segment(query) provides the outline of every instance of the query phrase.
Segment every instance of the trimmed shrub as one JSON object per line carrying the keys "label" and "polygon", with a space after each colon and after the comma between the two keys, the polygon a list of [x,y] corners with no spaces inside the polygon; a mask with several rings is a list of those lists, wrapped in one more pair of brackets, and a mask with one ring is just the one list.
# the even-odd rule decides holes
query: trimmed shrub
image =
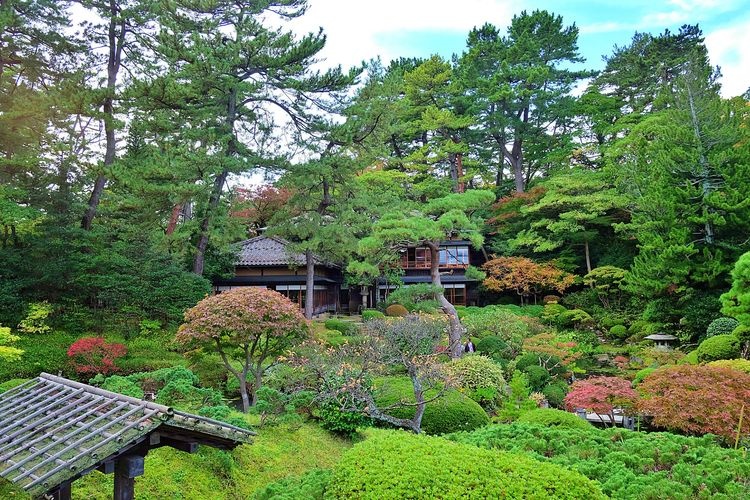
{"label": "trimmed shrub", "polygon": [[435,298],[436,294],[443,293],[443,289],[430,283],[419,283],[406,286],[402,286],[388,294],[387,302],[388,306],[397,304],[403,306],[410,312],[433,312],[439,307],[439,303]]}
{"label": "trimmed shrub", "polygon": [[333,330],[338,331],[344,335],[355,335],[358,331],[357,326],[350,322],[338,319],[333,319],[333,318],[325,321],[324,325],[327,330]]}
{"label": "trimmed shrub", "polygon": [[617,340],[625,340],[629,336],[627,328],[623,325],[619,324],[621,325],[616,325],[612,326],[609,330],[610,338]]}
{"label": "trimmed shrub", "polygon": [[236,411],[225,405],[219,405],[213,406],[202,407],[198,410],[198,414],[202,416],[227,423],[234,426],[250,430],[252,430],[252,428],[240,412]]}
{"label": "trimmed shrub", "polygon": [[553,381],[543,388],[542,393],[545,397],[550,405],[556,408],[562,408],[564,405],[564,399],[568,391],[568,386],[564,381],[557,380]]}
{"label": "trimmed shrub", "polygon": [[204,406],[218,406],[223,404],[222,394],[214,389],[196,387],[185,380],[176,380],[168,382],[157,394],[156,399],[157,403],[175,407],[189,411],[194,411]]}
{"label": "trimmed shrub", "polygon": [[366,322],[375,319],[380,319],[385,318],[385,314],[380,311],[376,310],[366,310],[362,311],[362,320]]}
{"label": "trimmed shrub", "polygon": [[473,432],[450,435],[447,439],[484,448],[526,454],[533,458],[550,462],[579,472],[591,479],[599,482],[604,493],[615,499],[629,500],[674,498],[685,499],[731,498],[737,499],[750,497],[750,469],[742,450],[732,450],[718,446],[714,437],[694,438],[666,433],[648,433],[627,431],[621,428],[599,429],[592,427],[585,429],[575,429],[515,423],[510,425],[492,425]]}
{"label": "trimmed shrub", "polygon": [[587,420],[583,419],[572,413],[556,409],[537,409],[522,414],[517,421],[519,423],[534,424],[546,427],[551,427],[573,429],[592,429],[593,427]]}
{"label": "trimmed shrub", "polygon": [[740,344],[738,339],[733,335],[723,334],[708,338],[699,345],[697,351],[698,360],[701,362],[706,362],[725,359],[733,359],[738,357],[740,353]]}
{"label": "trimmed shrub", "polygon": [[560,301],[560,297],[556,295],[545,295],[543,298],[543,304],[548,305],[546,304],[557,303]]}
{"label": "trimmed shrub", "polygon": [[324,429],[335,434],[350,437],[356,434],[358,428],[373,426],[373,420],[362,413],[341,410],[338,404],[334,401],[327,401],[320,404],[316,415],[320,420],[320,426]]}
{"label": "trimmed shrub", "polygon": [[478,341],[476,345],[476,350],[477,352],[488,356],[494,359],[503,359],[507,352],[508,345],[502,338],[495,336],[488,336]]}
{"label": "trimmed shrub", "polygon": [[380,432],[365,441],[357,444],[343,456],[328,486],[327,496],[338,499],[360,498],[364,499],[401,498],[558,498],[563,499],[604,498],[597,484],[577,473],[552,464],[539,462],[522,455],[495,452],[427,436],[418,436],[400,431]]}
{"label": "trimmed shrub", "polygon": [[385,315],[391,317],[405,317],[410,312],[403,305],[397,304],[392,304],[387,307],[385,311]]}
{"label": "trimmed shrub", "polygon": [[695,365],[699,364],[698,352],[697,348],[684,356],[678,363],[683,364]]}
{"label": "trimmed shrub", "polygon": [[713,337],[719,335],[731,334],[735,328],[739,325],[739,321],[733,318],[724,317],[720,317],[712,321],[709,325],[706,331],[706,335],[708,338]]}
{"label": "trimmed shrub", "polygon": [[117,375],[113,375],[105,379],[101,385],[102,389],[140,399],[144,398],[144,391],[139,385],[128,378]]}
{"label": "trimmed shrub", "polygon": [[541,392],[542,390],[550,379],[550,374],[544,367],[537,365],[530,365],[523,369],[523,371],[527,376],[530,388],[531,388],[532,392]]}
{"label": "trimmed shrub", "polygon": [[[421,429],[424,433],[438,435],[464,430],[470,430],[480,427],[490,422],[488,416],[479,404],[457,390],[449,389],[441,397],[427,403],[423,417]],[[411,381],[405,377],[391,377],[393,378],[380,379],[376,385],[375,399],[379,407],[388,407],[403,402],[413,404],[415,400]],[[403,406],[390,409],[388,413],[399,418],[413,418],[415,410],[414,406]],[[429,391],[426,396],[428,398],[434,396],[434,391]]]}
{"label": "trimmed shrub", "polygon": [[567,328],[567,327],[584,328],[593,325],[594,321],[590,314],[581,309],[573,309],[560,313],[555,319],[555,324],[560,327]]}
{"label": "trimmed shrub", "polygon": [[254,493],[251,498],[254,500],[298,500],[302,499],[311,500],[323,500],[328,485],[332,476],[331,470],[313,469],[300,476],[294,476],[285,478],[271,483]]}
{"label": "trimmed shrub", "polygon": [[460,390],[485,408],[492,409],[500,399],[505,385],[502,368],[488,357],[477,355],[466,355],[448,364],[448,369],[455,379]]}

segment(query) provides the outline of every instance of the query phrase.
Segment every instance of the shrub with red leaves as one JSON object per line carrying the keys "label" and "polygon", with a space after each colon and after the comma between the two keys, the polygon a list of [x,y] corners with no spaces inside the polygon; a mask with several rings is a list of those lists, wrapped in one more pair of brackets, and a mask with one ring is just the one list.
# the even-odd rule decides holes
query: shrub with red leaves
{"label": "shrub with red leaves", "polygon": [[678,430],[691,434],[700,434],[711,433],[721,436],[729,442],[733,442],[738,427],[741,410],[744,405],[744,415],[741,433],[742,437],[750,435],[750,374],[728,368],[706,365],[702,366],[680,365],[657,370],[647,377],[638,387],[643,396],[638,405],[638,409],[645,414],[653,417],[653,424],[667,429]]}
{"label": "shrub with red leaves", "polygon": [[100,373],[105,375],[116,371],[115,360],[123,356],[127,353],[127,348],[123,344],[106,342],[104,338],[98,337],[86,337],[77,340],[68,349],[67,354],[73,367],[79,375],[83,375]]}
{"label": "shrub with red leaves", "polygon": [[564,400],[565,406],[568,411],[572,411],[578,408],[583,408],[601,415],[609,415],[612,421],[614,420],[613,411],[614,407],[629,408],[633,406],[637,399],[637,394],[632,387],[630,382],[622,378],[600,376],[574,382],[571,387],[571,391],[567,394]]}

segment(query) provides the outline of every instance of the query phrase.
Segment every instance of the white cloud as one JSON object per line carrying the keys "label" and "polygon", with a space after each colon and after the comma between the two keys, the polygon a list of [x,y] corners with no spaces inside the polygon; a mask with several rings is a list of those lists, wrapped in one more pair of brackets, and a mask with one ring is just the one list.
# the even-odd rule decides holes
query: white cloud
{"label": "white cloud", "polygon": [[707,33],[705,39],[712,64],[721,66],[722,75],[722,94],[726,97],[735,96],[741,94],[750,87],[750,51],[746,50],[750,45],[750,19],[746,19],[741,23],[717,29]]}
{"label": "white cloud", "polygon": [[489,22],[497,26],[507,26],[513,14],[521,10],[519,0],[386,0],[374,1],[352,0],[312,0],[306,14],[293,22],[292,26],[299,32],[315,31],[321,26],[327,36],[327,44],[321,55],[326,58],[329,64],[355,65],[378,56],[386,63],[404,53],[392,53],[378,43],[378,39],[405,32],[440,31],[466,34],[474,27]]}

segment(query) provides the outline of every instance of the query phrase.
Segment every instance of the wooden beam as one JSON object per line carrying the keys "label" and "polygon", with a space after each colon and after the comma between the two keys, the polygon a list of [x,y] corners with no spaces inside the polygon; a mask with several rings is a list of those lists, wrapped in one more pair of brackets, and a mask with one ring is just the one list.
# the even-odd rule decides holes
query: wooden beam
{"label": "wooden beam", "polygon": [[114,487],[114,493],[113,500],[134,500],[134,478],[143,475],[144,471],[144,457],[135,455],[128,455],[117,459],[115,468]]}

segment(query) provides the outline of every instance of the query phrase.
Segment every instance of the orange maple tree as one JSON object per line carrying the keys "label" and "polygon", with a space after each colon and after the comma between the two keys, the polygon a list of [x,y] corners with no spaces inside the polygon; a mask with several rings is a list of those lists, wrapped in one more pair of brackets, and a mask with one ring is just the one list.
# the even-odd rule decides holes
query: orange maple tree
{"label": "orange maple tree", "polygon": [[525,298],[533,295],[535,299],[540,293],[553,290],[561,293],[574,283],[575,276],[556,267],[554,263],[538,263],[526,257],[497,257],[485,263],[482,267],[487,276],[483,283],[488,290],[498,292],[513,290],[520,296],[522,305]]}

